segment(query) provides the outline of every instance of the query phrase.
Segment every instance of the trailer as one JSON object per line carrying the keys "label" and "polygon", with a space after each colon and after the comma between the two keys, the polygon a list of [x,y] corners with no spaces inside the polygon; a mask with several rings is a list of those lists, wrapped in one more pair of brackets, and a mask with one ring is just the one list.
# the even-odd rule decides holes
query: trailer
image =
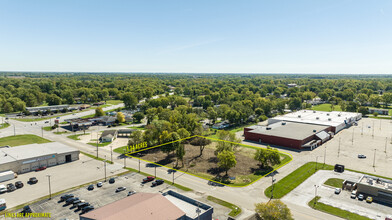
{"label": "trailer", "polygon": [[6,172],[1,172],[0,175],[0,182],[2,182],[16,178],[15,177],[15,175],[13,171],[4,171]]}

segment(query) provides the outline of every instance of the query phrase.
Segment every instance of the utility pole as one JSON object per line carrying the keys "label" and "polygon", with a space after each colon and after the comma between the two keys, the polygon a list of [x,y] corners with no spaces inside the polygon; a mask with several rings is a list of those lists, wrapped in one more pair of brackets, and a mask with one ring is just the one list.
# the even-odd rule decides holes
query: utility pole
{"label": "utility pole", "polygon": [[386,153],[387,147],[387,136],[386,139],[385,144],[385,148],[384,152]]}
{"label": "utility pole", "polygon": [[51,175],[47,174],[49,175],[45,175],[48,177],[49,187],[49,197],[50,195],[49,199],[50,201],[51,197],[51,190],[50,179]]}
{"label": "utility pole", "polygon": [[113,164],[113,157],[112,144],[110,145],[111,151],[111,161]]}
{"label": "utility pole", "polygon": [[41,126],[42,138],[43,136],[43,126]]}
{"label": "utility pole", "polygon": [[376,149],[374,149],[374,154],[373,167],[375,167],[375,163],[376,153]]}
{"label": "utility pole", "polygon": [[155,175],[154,175],[156,179],[156,166],[157,168],[156,162],[157,158],[155,157],[154,156],[154,161],[155,161],[154,165],[155,171]]}
{"label": "utility pole", "polygon": [[172,180],[174,186],[174,180],[175,182],[174,175],[175,171],[174,173],[175,170],[174,169],[175,163],[173,161],[173,167],[172,171],[173,175],[173,182]]}
{"label": "utility pole", "polygon": [[106,156],[105,154],[104,166],[105,180],[106,183]]}
{"label": "utility pole", "polygon": [[96,146],[97,150],[96,148],[97,153],[96,157],[98,158],[98,137],[99,133],[99,129],[97,126],[97,139]]}
{"label": "utility pole", "polygon": [[314,184],[315,189],[315,193],[314,206],[316,205],[317,189],[319,186],[315,185]]}

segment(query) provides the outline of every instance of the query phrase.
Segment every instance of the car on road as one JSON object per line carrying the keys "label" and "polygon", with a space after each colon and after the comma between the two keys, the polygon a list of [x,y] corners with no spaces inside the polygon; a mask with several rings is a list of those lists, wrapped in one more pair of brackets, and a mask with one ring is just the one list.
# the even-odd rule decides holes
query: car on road
{"label": "car on road", "polygon": [[92,184],[90,185],[89,185],[87,189],[89,190],[93,190],[94,189],[94,185]]}
{"label": "car on road", "polygon": [[134,191],[129,191],[127,195],[127,196],[131,196],[132,195],[137,193]]}
{"label": "car on road", "polygon": [[81,213],[83,214],[88,212],[94,209],[94,207],[92,206],[87,206],[82,208],[82,212]]}
{"label": "car on road", "polygon": [[335,194],[340,194],[341,190],[340,188],[335,188]]}
{"label": "car on road", "polygon": [[45,123],[49,123],[49,121],[45,121]]}
{"label": "car on road", "polygon": [[363,200],[364,198],[363,194],[359,194],[358,196],[358,200]]}
{"label": "car on road", "polygon": [[31,177],[29,180],[29,183],[32,184],[36,184],[38,181],[39,180],[35,177]]}
{"label": "car on road", "polygon": [[111,184],[115,183],[115,179],[114,178],[110,178],[109,181],[110,185]]}
{"label": "car on road", "polygon": [[153,182],[152,183],[152,187],[154,187],[160,185],[164,183],[164,180],[159,179]]}
{"label": "car on road", "polygon": [[16,189],[17,188],[21,188],[25,185],[20,181],[19,181],[15,182]]}
{"label": "car on road", "polygon": [[369,195],[366,199],[367,204],[368,203],[372,203],[373,202],[373,198],[370,196]]}
{"label": "car on road", "polygon": [[126,187],[118,187],[115,192],[117,193],[118,192],[126,190]]}
{"label": "car on road", "polygon": [[43,166],[38,168],[34,171],[41,171],[46,169],[48,167],[45,166]]}
{"label": "car on road", "polygon": [[356,192],[354,191],[352,192],[350,197],[353,199],[357,198],[356,197]]}
{"label": "car on road", "polygon": [[97,185],[97,187],[102,187],[103,183],[102,182],[98,182]]}
{"label": "car on road", "polygon": [[13,183],[9,183],[8,185],[7,183],[7,190],[8,192],[12,192],[12,191],[16,190],[16,188]]}
{"label": "car on road", "polygon": [[367,158],[366,157],[366,155],[360,154],[358,154],[358,158],[363,159]]}
{"label": "car on road", "polygon": [[153,181],[155,178],[156,177],[151,176],[147,176],[149,177],[144,178],[142,182],[145,183]]}
{"label": "car on road", "polygon": [[75,196],[72,194],[66,194],[60,197],[60,202],[65,201],[70,198],[73,198]]}

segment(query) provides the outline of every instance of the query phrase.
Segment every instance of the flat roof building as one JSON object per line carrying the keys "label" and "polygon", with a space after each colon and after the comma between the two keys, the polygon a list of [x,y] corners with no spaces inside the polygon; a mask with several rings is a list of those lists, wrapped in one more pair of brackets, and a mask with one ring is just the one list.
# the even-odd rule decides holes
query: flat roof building
{"label": "flat roof building", "polygon": [[57,142],[49,142],[51,143],[36,144],[32,144],[13,147],[8,147],[8,146],[0,148],[0,172],[8,170],[11,170],[16,173],[24,173],[35,170],[41,167],[47,167],[74,161],[79,159],[79,150],[78,150]]}
{"label": "flat roof building", "polygon": [[360,193],[364,194],[366,196],[371,196],[373,197],[375,201],[391,204],[392,204],[392,181],[390,180],[385,179],[368,175],[363,175],[359,180],[356,185],[357,185],[357,192]]}

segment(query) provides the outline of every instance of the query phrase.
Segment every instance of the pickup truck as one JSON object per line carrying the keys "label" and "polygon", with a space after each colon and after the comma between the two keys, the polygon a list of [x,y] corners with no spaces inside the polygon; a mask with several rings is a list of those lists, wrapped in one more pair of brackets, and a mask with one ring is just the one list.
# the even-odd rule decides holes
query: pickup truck
{"label": "pickup truck", "polygon": [[5,185],[0,185],[0,193],[4,193],[8,191],[8,190]]}

